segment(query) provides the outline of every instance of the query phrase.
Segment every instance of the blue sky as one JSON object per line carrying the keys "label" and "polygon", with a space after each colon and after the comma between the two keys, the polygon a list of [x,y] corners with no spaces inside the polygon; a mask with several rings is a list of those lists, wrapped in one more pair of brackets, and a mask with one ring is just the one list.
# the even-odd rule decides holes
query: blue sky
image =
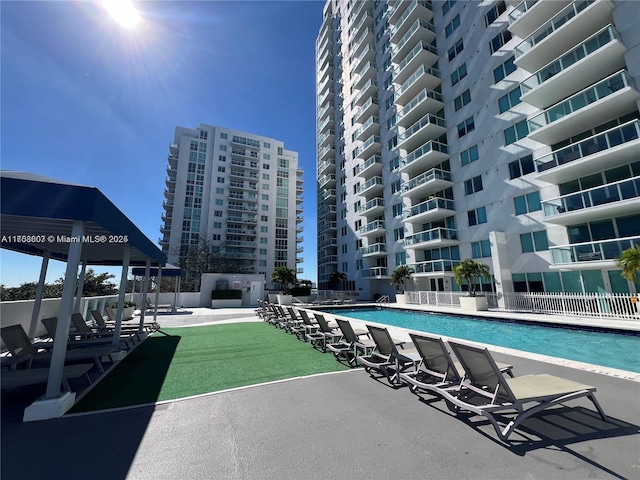
{"label": "blue sky", "polygon": [[[299,152],[300,167],[304,169],[304,272],[300,277],[316,280],[315,93],[315,39],[321,22],[323,1],[269,1],[134,2],[143,20],[131,31],[114,22],[99,2],[41,1],[1,1],[0,5],[1,65],[1,169],[19,170],[100,188],[154,243],[158,241],[168,149],[176,125],[194,128],[201,123],[219,125],[284,140],[286,148]],[[10,287],[38,279],[41,259],[0,250],[0,282]],[[64,264],[50,261],[47,282],[64,276]]]}

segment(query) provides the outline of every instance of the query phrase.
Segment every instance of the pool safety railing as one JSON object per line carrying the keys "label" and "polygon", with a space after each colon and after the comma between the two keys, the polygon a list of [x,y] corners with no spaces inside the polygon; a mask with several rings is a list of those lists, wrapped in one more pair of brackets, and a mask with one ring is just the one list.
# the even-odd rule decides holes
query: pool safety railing
{"label": "pool safety railing", "polygon": [[388,295],[383,295],[379,298],[374,302],[378,304],[387,303],[387,305],[390,301],[390,299]]}
{"label": "pool safety railing", "polygon": [[[606,319],[623,319],[640,321],[640,294],[586,293],[517,293],[511,292],[502,294],[490,293],[480,293],[486,296],[490,310],[526,313],[535,313],[568,316],[575,316]],[[467,296],[466,292],[413,291],[405,293],[405,303],[410,304],[460,308],[460,297]]]}

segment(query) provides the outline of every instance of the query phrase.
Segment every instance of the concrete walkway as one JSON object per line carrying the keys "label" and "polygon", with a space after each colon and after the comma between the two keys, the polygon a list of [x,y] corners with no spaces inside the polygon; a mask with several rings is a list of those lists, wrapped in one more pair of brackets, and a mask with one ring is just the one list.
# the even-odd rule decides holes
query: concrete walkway
{"label": "concrete walkway", "polygon": [[[503,479],[529,479],[640,478],[640,382],[518,356],[495,353],[496,360],[514,364],[516,375],[550,373],[597,387],[597,397],[611,421],[603,423],[588,400],[581,399],[532,417],[517,429],[509,446],[498,440],[492,427],[482,418],[451,414],[443,402],[427,395],[421,399],[406,388],[395,389],[359,369],[239,389],[145,407],[23,424],[5,413],[3,402],[1,478],[8,479],[28,478],[103,479],[326,479],[347,478],[370,479]],[[232,312],[193,312],[171,318],[172,326],[233,321]],[[257,321],[248,311],[235,311],[236,318]],[[169,327],[168,318],[159,316],[160,325]]]}

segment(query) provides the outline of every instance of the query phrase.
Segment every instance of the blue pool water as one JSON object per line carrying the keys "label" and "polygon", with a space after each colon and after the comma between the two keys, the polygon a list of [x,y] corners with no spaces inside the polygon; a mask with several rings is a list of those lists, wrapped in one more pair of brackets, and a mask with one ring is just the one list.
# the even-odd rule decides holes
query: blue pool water
{"label": "blue pool water", "polygon": [[415,312],[387,309],[335,309],[323,311],[337,315],[441,335],[556,357],[640,373],[640,336],[552,327],[441,314]]}

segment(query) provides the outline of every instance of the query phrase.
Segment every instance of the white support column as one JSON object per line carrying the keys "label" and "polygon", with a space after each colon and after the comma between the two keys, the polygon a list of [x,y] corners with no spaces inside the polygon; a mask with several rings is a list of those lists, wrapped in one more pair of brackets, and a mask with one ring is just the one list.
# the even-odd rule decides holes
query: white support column
{"label": "white support column", "polygon": [[48,266],[50,255],[50,251],[45,251],[42,258],[41,270],[34,303],[31,320],[29,331],[29,338],[33,339],[37,330],[39,313],[40,312],[41,304]]}
{"label": "white support column", "polygon": [[156,322],[158,309],[159,301],[160,288],[162,279],[162,268],[159,264],[158,269],[158,274],[156,277],[156,281],[155,304],[153,321]]}
{"label": "white support column", "polygon": [[82,300],[82,295],[85,276],[87,263],[85,260],[82,264],[81,272],[78,277],[77,283],[77,287],[73,312],[76,313],[81,313],[80,308]]}
{"label": "white support column", "polygon": [[172,306],[172,313],[175,313],[177,310],[177,302],[179,294],[180,286],[180,275],[179,275],[175,277],[175,279],[174,298]]}
{"label": "white support column", "polygon": [[492,231],[489,235],[491,250],[493,270],[493,274],[495,279],[498,304],[499,308],[505,308],[504,293],[508,293],[513,292],[513,283],[509,266],[508,254],[506,236],[504,232]]}
{"label": "white support column", "polygon": [[117,347],[119,345],[120,339],[121,327],[123,311],[123,306],[125,299],[128,271],[130,260],[130,251],[131,249],[130,244],[127,244],[123,255],[123,263],[122,267],[117,309],[116,316],[116,321],[113,339],[113,345]]}
{"label": "white support column", "polygon": [[142,331],[144,327],[145,314],[146,310],[148,289],[149,284],[150,270],[151,260],[147,259],[145,267],[145,273],[143,282],[142,297],[141,302],[143,306],[141,310],[140,317],[139,330]]}
{"label": "white support column", "polygon": [[84,222],[78,221],[74,221],[71,235],[72,239],[79,240],[70,243],[67,261],[67,265],[59,313],[48,381],[46,393],[46,398],[53,398],[59,396],[62,377],[62,373],[66,355],[68,336],[76,278],[80,261],[82,246],[82,239],[84,231]]}

